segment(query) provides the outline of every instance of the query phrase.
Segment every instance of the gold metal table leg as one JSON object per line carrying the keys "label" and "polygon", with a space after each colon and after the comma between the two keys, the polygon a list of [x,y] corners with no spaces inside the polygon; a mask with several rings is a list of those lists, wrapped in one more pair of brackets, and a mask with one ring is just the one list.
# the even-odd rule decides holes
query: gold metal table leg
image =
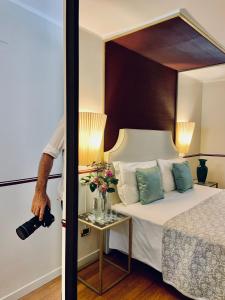
{"label": "gold metal table leg", "polygon": [[[130,218],[128,222],[129,222],[129,233],[128,244],[129,242],[128,249],[128,263],[127,270],[125,267],[125,269],[121,267],[120,266],[104,257],[104,238],[105,230],[99,230],[99,281],[99,287],[96,288],[89,283],[78,275],[78,280],[79,280],[88,287],[100,295],[101,295],[119,282],[128,275],[131,271],[131,267],[132,249],[132,219]],[[103,262],[104,260],[125,273],[122,275],[116,280],[107,286],[107,287],[103,288]],[[84,269],[88,267],[87,265]]]}
{"label": "gold metal table leg", "polygon": [[100,246],[99,257],[99,291],[100,295],[102,294],[103,286],[102,278],[103,272],[103,258],[104,242],[104,232],[102,231],[100,231],[100,238],[99,242]]}
{"label": "gold metal table leg", "polygon": [[130,217],[129,222],[129,242],[128,249],[129,247],[128,254],[128,273],[132,272],[131,271],[131,265],[132,249],[132,220]]}

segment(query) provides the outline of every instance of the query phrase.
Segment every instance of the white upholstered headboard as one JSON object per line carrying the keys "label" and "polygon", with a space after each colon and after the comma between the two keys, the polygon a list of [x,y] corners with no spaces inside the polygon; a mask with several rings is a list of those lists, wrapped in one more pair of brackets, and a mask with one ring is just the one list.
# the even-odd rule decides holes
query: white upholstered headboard
{"label": "white upholstered headboard", "polygon": [[115,145],[111,150],[107,151],[104,155],[107,162],[119,161],[136,162],[147,161],[156,159],[161,158],[167,159],[177,157],[178,153],[172,139],[172,135],[170,131],[151,130],[135,129],[120,129],[118,139]]}

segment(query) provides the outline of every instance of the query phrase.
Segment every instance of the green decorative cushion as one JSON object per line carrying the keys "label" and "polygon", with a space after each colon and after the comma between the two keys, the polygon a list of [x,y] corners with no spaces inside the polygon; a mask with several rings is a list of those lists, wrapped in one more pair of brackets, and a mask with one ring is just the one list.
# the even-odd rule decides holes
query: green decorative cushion
{"label": "green decorative cushion", "polygon": [[193,188],[193,179],[191,173],[190,167],[188,162],[186,161],[182,163],[173,163],[172,172],[174,177],[176,188],[180,193],[184,192],[189,189]]}
{"label": "green decorative cushion", "polygon": [[139,201],[143,204],[148,204],[156,200],[158,200],[164,198],[163,188],[162,183],[160,171],[157,165],[154,167],[144,169],[140,169],[140,168],[136,169],[136,175],[137,183],[139,194]]}

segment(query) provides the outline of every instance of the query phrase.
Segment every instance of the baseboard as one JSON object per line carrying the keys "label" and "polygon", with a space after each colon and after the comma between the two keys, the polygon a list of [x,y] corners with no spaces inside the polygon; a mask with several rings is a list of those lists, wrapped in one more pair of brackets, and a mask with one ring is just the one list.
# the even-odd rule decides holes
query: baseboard
{"label": "baseboard", "polygon": [[98,255],[99,251],[98,249],[85,256],[79,259],[78,260],[78,270],[79,270],[87,265],[92,262],[96,261],[98,259]]}
{"label": "baseboard", "polygon": [[3,300],[18,300],[19,298],[24,296],[36,289],[47,283],[60,275],[61,275],[61,267],[59,267],[54,270],[46,274],[27,284],[11,293],[0,299]]}

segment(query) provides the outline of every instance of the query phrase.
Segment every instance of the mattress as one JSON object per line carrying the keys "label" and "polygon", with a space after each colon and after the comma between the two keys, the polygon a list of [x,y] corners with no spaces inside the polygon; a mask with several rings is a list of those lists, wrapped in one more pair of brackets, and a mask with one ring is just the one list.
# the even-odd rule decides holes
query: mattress
{"label": "mattress", "polygon": [[[189,190],[184,193],[180,193],[176,191],[165,193],[165,198],[154,202],[147,205],[143,205],[139,202],[126,206],[121,203],[113,205],[113,209],[121,213],[132,216],[133,231],[132,252],[132,257],[149,265],[161,272],[162,240],[163,224],[172,218],[181,213],[188,210],[208,198],[221,191],[220,189],[198,185],[194,185],[193,189]],[[127,253],[128,251],[128,224],[123,223],[117,226],[112,230],[110,230],[109,243],[109,248],[118,250]]]}

